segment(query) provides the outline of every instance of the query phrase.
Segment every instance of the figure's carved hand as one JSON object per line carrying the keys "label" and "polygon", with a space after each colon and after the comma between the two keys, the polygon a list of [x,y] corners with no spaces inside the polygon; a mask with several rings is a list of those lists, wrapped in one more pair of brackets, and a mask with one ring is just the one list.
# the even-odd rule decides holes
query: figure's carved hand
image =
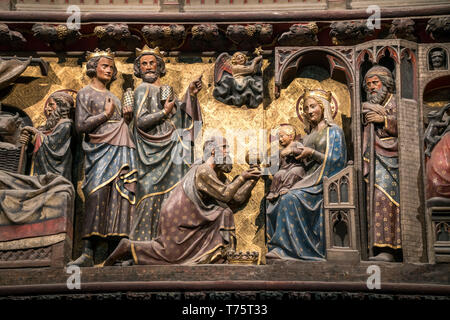
{"label": "figure's carved hand", "polygon": [[288,156],[292,154],[293,151],[291,147],[287,146],[289,147],[284,148],[280,153],[280,156],[283,157],[283,158]]}
{"label": "figure's carved hand", "polygon": [[369,111],[365,116],[366,122],[371,123],[383,123],[384,121],[384,116],[372,111]]}
{"label": "figure's carved hand", "polygon": [[191,96],[197,96],[197,94],[201,91],[202,87],[202,73],[199,78],[191,83],[190,83],[189,87],[189,91]]}
{"label": "figure's carved hand", "polygon": [[114,112],[114,104],[110,96],[106,98],[105,107],[105,114],[109,120],[113,114]]}
{"label": "figure's carved hand", "polygon": [[133,108],[131,106],[125,105],[123,107],[123,116],[127,124],[131,122],[133,115]]}
{"label": "figure's carved hand", "polygon": [[168,98],[165,102],[164,107],[164,111],[166,115],[171,113],[175,105],[175,99],[174,99],[171,101],[169,101]]}
{"label": "figure's carved hand", "polygon": [[20,135],[19,140],[19,142],[23,145],[27,145],[29,143],[31,136],[29,131],[23,130]]}
{"label": "figure's carved hand", "polygon": [[247,170],[241,173],[241,175],[245,180],[249,180],[251,179],[255,180],[260,178],[261,174],[261,170],[258,168],[254,167],[252,168]]}
{"label": "figure's carved hand", "polygon": [[313,155],[313,154],[315,150],[311,148],[307,147],[304,147],[299,149],[303,150],[302,151],[299,155],[294,158],[297,160],[302,159],[310,156]]}
{"label": "figure's carved hand", "polygon": [[262,55],[260,55],[256,57],[255,60],[256,63],[260,62],[262,59],[263,58]]}
{"label": "figure's carved hand", "polygon": [[362,106],[364,110],[365,109],[368,109],[380,115],[385,116],[387,115],[386,108],[378,104],[374,104],[369,102],[364,102]]}
{"label": "figure's carved hand", "polygon": [[31,126],[26,126],[22,128],[22,133],[20,134],[27,133],[29,135],[36,135],[39,131],[39,130]]}

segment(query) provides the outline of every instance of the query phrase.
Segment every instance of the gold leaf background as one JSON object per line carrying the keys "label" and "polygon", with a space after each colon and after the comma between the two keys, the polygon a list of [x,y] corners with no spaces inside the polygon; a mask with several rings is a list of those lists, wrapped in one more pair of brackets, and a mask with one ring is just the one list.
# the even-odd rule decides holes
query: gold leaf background
{"label": "gold leaf background", "polygon": [[[335,120],[338,125],[342,126],[341,115],[351,116],[350,107],[350,95],[345,85],[330,79],[320,82],[312,79],[298,78],[291,82],[287,88],[282,90],[279,99],[273,100],[274,79],[270,77],[265,96],[266,105],[261,104],[258,108],[252,109],[229,106],[215,100],[212,94],[214,87],[214,59],[208,58],[202,58],[202,63],[178,63],[175,58],[166,59],[167,74],[161,81],[174,87],[174,92],[181,99],[190,82],[203,74],[203,88],[198,97],[201,106],[203,119],[203,128],[196,141],[196,155],[200,155],[203,142],[213,130],[219,130],[228,140],[232,147],[231,151],[234,158],[235,164],[230,176],[234,176],[249,167],[243,161],[246,151],[251,147],[256,147],[262,150],[267,150],[264,140],[268,138],[271,129],[282,123],[289,123],[295,126],[299,134],[304,135],[303,125],[296,114],[296,101],[306,88],[312,89],[319,88],[332,91],[338,103],[339,110]],[[56,58],[42,58],[50,63],[48,76],[42,76],[38,67],[31,66],[22,75],[27,81],[17,83],[12,91],[1,103],[22,109],[29,115],[35,127],[41,125],[45,120],[43,113],[43,106],[48,97],[55,91],[63,89],[72,89],[77,91],[89,83],[89,78],[85,74],[85,63],[81,66],[77,63],[78,58],[66,58],[63,62]],[[264,195],[264,184],[262,178],[257,184],[246,207],[235,214],[235,218],[237,233],[237,250],[248,251],[259,251],[263,264],[266,250],[264,236],[265,230],[257,227],[255,222],[260,212],[260,204]],[[116,58],[116,64],[118,71],[117,80],[112,83],[110,89],[117,97],[122,100],[126,79],[133,79],[133,85],[135,89],[141,81],[133,76],[133,64],[127,62],[127,58]],[[263,71],[274,66],[266,58],[263,62]],[[273,74],[273,70],[269,70],[269,74]]]}

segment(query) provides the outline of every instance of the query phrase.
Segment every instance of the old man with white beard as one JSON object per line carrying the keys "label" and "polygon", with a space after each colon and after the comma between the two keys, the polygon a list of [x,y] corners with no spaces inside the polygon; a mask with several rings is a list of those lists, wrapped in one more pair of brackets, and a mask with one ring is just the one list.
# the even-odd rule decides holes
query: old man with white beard
{"label": "old man with white beard", "polygon": [[[380,66],[374,66],[366,74],[364,80],[364,88],[367,94],[367,100],[362,107],[364,131],[363,143],[364,177],[367,184],[366,195],[368,200],[372,191],[373,195],[373,211],[369,219],[369,247],[373,248],[373,255],[369,260],[378,261],[392,261],[401,257],[401,230],[399,180],[398,155],[397,108],[395,93],[395,84],[392,74],[387,68]],[[374,170],[374,180],[372,184],[369,183],[370,170]],[[373,135],[371,139],[371,124],[373,124]],[[371,155],[371,144],[373,144],[373,154]],[[370,165],[373,160],[374,164]]]}

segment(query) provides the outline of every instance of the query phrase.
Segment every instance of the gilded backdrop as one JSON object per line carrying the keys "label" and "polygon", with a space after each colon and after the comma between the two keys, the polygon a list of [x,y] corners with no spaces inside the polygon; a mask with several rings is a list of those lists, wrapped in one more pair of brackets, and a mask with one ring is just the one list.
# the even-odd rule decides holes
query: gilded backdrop
{"label": "gilded backdrop", "polygon": [[[289,123],[295,126],[299,134],[304,135],[303,124],[297,116],[297,100],[306,88],[320,88],[332,91],[338,105],[338,109],[335,120],[338,125],[342,126],[341,115],[351,117],[350,106],[350,95],[346,86],[331,79],[327,79],[321,82],[306,78],[297,78],[290,83],[287,88],[282,90],[279,99],[273,100],[274,78],[270,78],[265,86],[265,102],[255,109],[235,108],[224,104],[214,99],[212,92],[214,88],[214,58],[202,58],[202,63],[178,63],[175,58],[166,58],[167,73],[161,82],[173,86],[175,94],[182,95],[191,81],[203,74],[203,89],[199,95],[199,99],[202,110],[204,125],[196,141],[196,155],[200,154],[203,141],[210,135],[218,131],[228,138],[235,164],[230,177],[249,167],[245,162],[245,151],[256,147],[261,150],[268,150],[268,141],[270,130],[282,123]],[[22,75],[23,81],[19,82],[2,103],[22,109],[28,114],[36,127],[45,121],[43,114],[43,105],[53,91],[65,89],[79,90],[90,81],[85,74],[85,62],[81,67],[78,63],[79,59],[69,57],[62,61],[56,58],[42,58],[50,63],[48,76],[42,76],[38,67],[29,67]],[[260,210],[260,205],[264,195],[264,185],[261,179],[253,191],[251,199],[244,209],[235,214],[237,233],[237,250],[248,251],[258,251],[263,258],[266,250],[265,245],[264,229],[257,221]],[[137,87],[141,80],[134,77],[132,60],[122,57],[115,59],[118,70],[117,80],[111,84],[111,91],[122,100],[123,91],[128,87]],[[263,70],[273,75],[272,65],[266,58],[263,64]],[[78,193],[82,198],[81,189],[77,188]]]}

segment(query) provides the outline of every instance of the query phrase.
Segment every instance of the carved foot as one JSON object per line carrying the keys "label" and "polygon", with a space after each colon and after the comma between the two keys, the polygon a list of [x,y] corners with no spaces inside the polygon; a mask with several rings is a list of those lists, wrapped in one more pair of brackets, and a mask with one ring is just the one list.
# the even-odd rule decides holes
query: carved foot
{"label": "carved foot", "polygon": [[369,258],[370,261],[375,261],[390,262],[394,262],[394,257],[392,254],[385,252],[383,252],[375,256]]}
{"label": "carved foot", "polygon": [[93,257],[85,253],[83,253],[80,257],[75,260],[68,263],[67,266],[75,265],[81,267],[90,267],[94,266],[94,262]]}
{"label": "carved foot", "polygon": [[266,255],[266,259],[281,259],[278,255],[271,251],[272,252],[268,252]]}
{"label": "carved foot", "polygon": [[127,258],[131,256],[131,241],[127,239],[122,239],[117,247],[111,254],[102,264],[102,266],[111,266],[115,264],[118,261],[122,260],[123,258]]}

